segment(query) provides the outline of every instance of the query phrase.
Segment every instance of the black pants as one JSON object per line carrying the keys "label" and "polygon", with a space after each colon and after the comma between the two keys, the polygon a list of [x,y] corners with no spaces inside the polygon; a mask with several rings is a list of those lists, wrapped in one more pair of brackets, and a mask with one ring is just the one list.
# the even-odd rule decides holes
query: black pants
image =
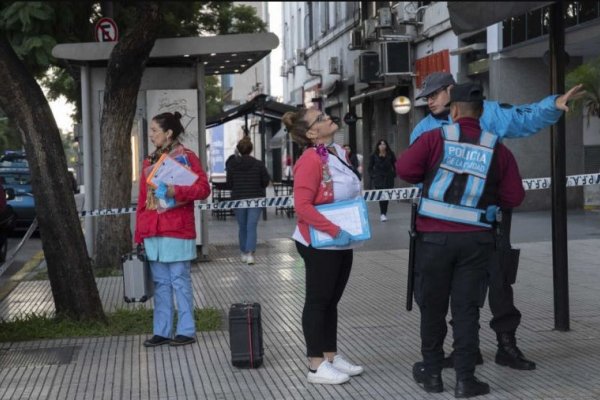
{"label": "black pants", "polygon": [[415,298],[421,312],[421,350],[426,371],[433,374],[440,373],[444,356],[443,343],[447,332],[446,315],[450,304],[454,326],[453,332],[454,364],[458,380],[467,379],[474,375],[477,353],[479,345],[479,310],[485,298],[486,282],[486,269],[494,248],[494,238],[492,232],[471,232],[467,233],[421,233],[416,243],[415,276]]}
{"label": "black pants", "polygon": [[501,265],[498,252],[494,252],[488,267],[489,292],[488,296],[489,306],[492,314],[492,318],[489,324],[491,329],[498,334],[503,333],[514,333],[519,325],[521,320],[521,314],[514,304],[514,297],[512,285]]}
{"label": "black pants", "polygon": [[386,215],[387,213],[389,201],[385,200],[387,201],[379,201],[380,214]]}
{"label": "black pants", "polygon": [[302,317],[302,324],[307,350],[307,357],[323,357],[323,352],[337,352],[337,324],[338,320],[337,305],[341,298],[350,275],[353,258],[353,250],[330,250],[316,249],[311,246],[307,247],[297,242],[296,247],[305,264],[305,281],[306,287],[305,302]]}

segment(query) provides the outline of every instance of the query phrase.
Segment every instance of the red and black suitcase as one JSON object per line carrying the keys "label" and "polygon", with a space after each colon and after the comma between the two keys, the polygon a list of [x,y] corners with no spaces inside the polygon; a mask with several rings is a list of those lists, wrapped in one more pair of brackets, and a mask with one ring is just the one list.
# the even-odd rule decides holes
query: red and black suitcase
{"label": "red and black suitcase", "polygon": [[262,365],[264,353],[263,346],[261,319],[261,307],[259,303],[236,303],[231,305],[229,312],[229,326],[231,357],[232,365],[239,368],[257,368]]}

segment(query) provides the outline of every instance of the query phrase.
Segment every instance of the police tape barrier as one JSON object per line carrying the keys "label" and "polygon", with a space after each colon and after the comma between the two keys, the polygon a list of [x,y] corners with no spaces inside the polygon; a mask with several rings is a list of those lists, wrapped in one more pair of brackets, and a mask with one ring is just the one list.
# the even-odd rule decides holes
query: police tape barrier
{"label": "police tape barrier", "polygon": [[[196,207],[202,210],[222,210],[242,208],[271,207],[293,207],[293,196],[278,196],[278,197],[223,201],[216,203],[205,203],[195,202]],[[411,200],[420,196],[420,188],[416,187],[408,187],[406,188],[400,188],[369,190],[363,191],[363,198],[368,202],[390,200]],[[566,186],[571,187],[595,185],[600,184],[600,173],[592,174],[572,175],[566,177]],[[79,215],[83,217],[91,216],[119,215],[124,214],[135,213],[137,207],[130,207],[128,208],[118,208],[102,209],[80,212]],[[549,189],[551,186],[551,178],[546,177],[542,178],[535,178],[523,179],[523,186],[526,191]]]}

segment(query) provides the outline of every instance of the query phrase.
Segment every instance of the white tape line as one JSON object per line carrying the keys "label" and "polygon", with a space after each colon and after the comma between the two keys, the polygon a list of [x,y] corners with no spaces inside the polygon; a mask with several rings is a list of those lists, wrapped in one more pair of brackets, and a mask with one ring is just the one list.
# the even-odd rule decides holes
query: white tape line
{"label": "white tape line", "polygon": [[[196,202],[196,207],[202,210],[224,210],[242,208],[269,207],[293,207],[293,196],[281,196],[277,197],[248,199],[240,200],[232,200],[215,203],[202,203]],[[369,202],[391,200],[409,200],[420,197],[420,190],[418,187],[401,188],[368,190],[363,191],[363,196],[365,201]],[[600,173],[594,174],[585,174],[566,176],[566,186],[569,187],[596,185],[600,184]],[[83,217],[88,216],[118,215],[135,213],[137,207],[130,207],[128,208],[117,208],[83,211],[78,214]],[[526,191],[548,189],[551,187],[551,178],[547,177],[541,178],[533,178],[523,179],[523,186]]]}

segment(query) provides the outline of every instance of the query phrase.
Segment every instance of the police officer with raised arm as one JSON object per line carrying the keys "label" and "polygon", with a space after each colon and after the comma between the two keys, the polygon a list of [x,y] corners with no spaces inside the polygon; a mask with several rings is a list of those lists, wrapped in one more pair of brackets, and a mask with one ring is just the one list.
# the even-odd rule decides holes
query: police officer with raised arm
{"label": "police officer with raised arm", "polygon": [[[557,122],[563,111],[568,111],[567,102],[581,92],[582,85],[577,85],[563,95],[551,95],[536,103],[515,106],[487,100],[483,100],[483,112],[480,118],[481,129],[491,132],[500,137],[515,138],[531,136],[542,129]],[[497,333],[498,349],[495,359],[496,363],[520,370],[534,370],[537,364],[525,357],[516,344],[516,331],[521,321],[521,314],[514,304],[514,297],[511,282],[495,269],[489,272],[489,305],[493,316],[489,326]],[[418,98],[425,98],[431,114],[418,123],[409,137],[412,145],[424,132],[451,124],[452,120],[448,106],[450,88],[456,83],[452,75],[446,72],[435,72],[426,77]],[[452,367],[452,354],[444,360],[444,367]],[[484,363],[480,351],[478,357],[478,364]],[[511,232],[504,232],[507,239]]]}

